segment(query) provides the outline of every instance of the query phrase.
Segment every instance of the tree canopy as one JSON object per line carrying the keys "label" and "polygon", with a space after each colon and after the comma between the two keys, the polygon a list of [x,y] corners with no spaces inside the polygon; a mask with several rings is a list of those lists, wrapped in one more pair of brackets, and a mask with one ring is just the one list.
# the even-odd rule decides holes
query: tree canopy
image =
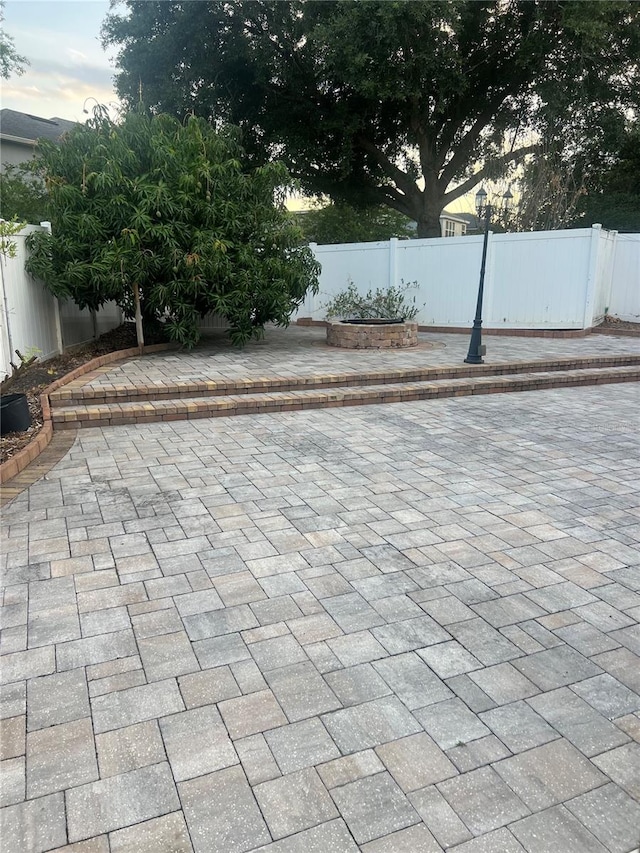
{"label": "tree canopy", "polygon": [[5,4],[4,0],[0,0],[0,78],[7,79],[14,73],[20,75],[24,73],[25,67],[29,62],[27,58],[17,53],[13,37],[8,34],[4,27],[4,8]]}
{"label": "tree canopy", "polygon": [[415,237],[415,225],[405,216],[387,207],[381,206],[362,208],[354,208],[346,203],[332,203],[294,214],[306,240],[320,244],[329,244],[386,241],[393,237],[404,239]]}
{"label": "tree canopy", "polygon": [[130,317],[140,302],[145,320],[163,321],[171,338],[189,346],[197,341],[199,317],[213,311],[229,320],[232,342],[240,344],[261,333],[266,322],[285,325],[310,286],[317,288],[317,265],[308,247],[300,246],[300,234],[283,205],[290,178],[282,164],[272,163],[250,170],[242,165],[242,152],[232,127],[217,132],[203,120],[191,116],[184,125],[168,115],[151,116],[141,108],[127,114],[119,125],[111,122],[104,109],[95,109],[93,119],[69,132],[59,144],[41,140],[39,151],[49,197],[48,208],[53,234],[34,234],[28,269],[43,280],[56,296],[73,299],[79,306],[96,309],[109,300],[116,300]]}
{"label": "tree canopy", "polygon": [[550,147],[542,149],[541,154],[527,164],[519,181],[519,205],[514,217],[510,219],[509,227],[518,230],[546,230],[562,228],[588,227],[597,222],[606,228],[621,231],[640,231],[640,124],[637,118],[623,128],[617,128],[605,139],[589,139],[577,148]]}
{"label": "tree canopy", "polygon": [[338,0],[254,0],[183,2],[176,0],[127,0],[125,13],[108,15],[103,28],[104,44],[119,48],[117,86],[120,95],[133,103],[141,91],[151,107],[182,117],[187,112],[240,125],[247,150],[257,159],[282,158],[306,191],[361,205],[385,204],[418,222],[418,236],[440,236],[438,217],[443,207],[485,179],[496,178],[535,149],[538,138],[562,140],[567,146],[610,123],[620,123],[639,101],[640,4],[598,0]]}
{"label": "tree canopy", "polygon": [[605,169],[599,172],[592,178],[588,190],[580,199],[576,207],[576,215],[573,225],[590,225],[595,222],[601,223],[604,227],[622,232],[640,232],[640,123],[636,122],[628,131],[613,162]]}

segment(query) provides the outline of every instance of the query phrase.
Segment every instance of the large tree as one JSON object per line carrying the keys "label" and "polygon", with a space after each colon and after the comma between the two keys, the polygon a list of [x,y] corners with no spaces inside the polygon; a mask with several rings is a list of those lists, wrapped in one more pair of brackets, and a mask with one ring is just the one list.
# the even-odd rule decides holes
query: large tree
{"label": "large tree", "polygon": [[628,131],[613,162],[605,169],[597,173],[590,182],[587,190],[576,205],[576,216],[572,225],[590,225],[595,222],[600,222],[604,227],[622,232],[640,232],[640,122],[636,121]]}
{"label": "large tree", "polygon": [[417,222],[418,236],[440,236],[439,216],[444,206],[485,180],[496,177],[534,151],[539,137],[570,139],[587,125],[623,120],[626,110],[636,107],[640,96],[638,64],[640,36],[640,3],[584,0],[430,0],[373,2],[369,0],[190,2],[167,0],[126,0],[127,12],[108,16],[103,29],[104,44],[119,47],[117,85],[120,95],[132,102],[142,95],[151,106],[183,117],[189,110],[206,117],[229,120],[245,129],[244,144],[255,157],[281,156],[307,191],[358,204],[386,204]]}
{"label": "large tree", "polygon": [[415,237],[415,225],[408,218],[385,206],[355,208],[347,204],[334,202],[294,214],[306,240],[320,244],[330,244],[387,241],[391,238],[408,239]]}
{"label": "large tree", "polygon": [[598,222],[606,228],[621,231],[640,231],[640,119],[630,120],[626,127],[614,127],[598,136],[586,138],[578,147],[544,146],[539,155],[526,165],[518,182],[518,208],[509,220],[509,228],[524,231],[582,227]]}
{"label": "large tree", "polygon": [[0,0],[0,78],[7,79],[13,74],[22,75],[25,70],[25,66],[30,64],[28,59],[20,54],[16,51],[14,38],[7,33],[4,24],[4,19],[5,15],[4,10],[5,4],[4,0]]}
{"label": "large tree", "polygon": [[240,344],[260,336],[267,321],[285,325],[310,286],[317,288],[317,265],[308,247],[300,246],[300,234],[283,205],[289,178],[282,164],[272,163],[250,170],[244,167],[233,127],[216,131],[203,120],[191,116],[184,125],[168,115],[150,116],[141,106],[114,125],[104,108],[97,108],[93,119],[69,132],[59,143],[40,141],[41,168],[46,180],[52,234],[34,234],[28,270],[42,279],[56,296],[73,299],[80,307],[99,308],[106,300],[116,300],[130,317],[136,315],[141,345],[141,320],[164,322],[171,338],[189,346],[198,340],[198,317],[213,311],[229,320],[232,342]]}

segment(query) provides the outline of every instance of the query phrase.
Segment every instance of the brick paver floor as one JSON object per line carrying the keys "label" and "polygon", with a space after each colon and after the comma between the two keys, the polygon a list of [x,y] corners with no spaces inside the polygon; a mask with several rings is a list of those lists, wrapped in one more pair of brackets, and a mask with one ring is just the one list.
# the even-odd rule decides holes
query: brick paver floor
{"label": "brick paver floor", "polygon": [[[345,409],[81,430],[68,456],[3,511],[2,803],[0,844],[3,853],[357,853],[523,853],[630,853],[640,840],[640,386],[631,384]],[[580,341],[544,341],[544,350],[575,352]],[[587,351],[609,351],[615,338],[589,339]],[[181,356],[163,357],[177,370],[189,362]],[[540,341],[521,339],[528,354]]]}
{"label": "brick paver floor", "polygon": [[[242,350],[231,347],[221,335],[203,340],[195,351],[160,353],[109,366],[87,380],[88,385],[116,384],[120,386],[211,379],[230,379],[281,376],[305,376],[330,373],[346,374],[359,372],[447,365],[462,365],[469,346],[469,335],[424,333],[419,336],[420,342],[429,346],[396,350],[346,350],[326,346],[326,329],[318,327],[299,327],[294,325],[285,330],[269,327],[264,341],[250,343]],[[640,353],[640,338],[603,335],[590,335],[584,338],[560,339],[520,337],[484,336],[487,347],[486,363],[540,359],[562,356],[579,356]]]}

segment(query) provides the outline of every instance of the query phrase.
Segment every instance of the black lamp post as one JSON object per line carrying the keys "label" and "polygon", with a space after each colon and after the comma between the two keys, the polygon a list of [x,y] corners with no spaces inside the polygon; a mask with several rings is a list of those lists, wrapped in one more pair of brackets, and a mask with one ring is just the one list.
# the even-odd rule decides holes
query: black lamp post
{"label": "black lamp post", "polygon": [[[486,352],[486,346],[482,344],[482,314],[484,283],[489,232],[491,223],[491,217],[494,211],[493,206],[487,202],[487,192],[481,187],[476,194],[475,202],[478,219],[484,218],[484,237],[479,286],[475,317],[467,356],[464,361],[470,364],[483,364],[483,356]],[[507,211],[513,197],[509,189],[503,194],[503,210]]]}

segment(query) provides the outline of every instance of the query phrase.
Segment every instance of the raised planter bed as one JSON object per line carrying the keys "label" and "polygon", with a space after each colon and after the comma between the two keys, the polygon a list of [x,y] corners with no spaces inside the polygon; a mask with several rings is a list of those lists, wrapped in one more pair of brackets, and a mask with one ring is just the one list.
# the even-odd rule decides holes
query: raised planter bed
{"label": "raised planter bed", "polygon": [[414,322],[374,320],[355,321],[328,321],[327,326],[327,344],[331,346],[352,349],[371,349],[404,348],[418,345],[418,324]]}

